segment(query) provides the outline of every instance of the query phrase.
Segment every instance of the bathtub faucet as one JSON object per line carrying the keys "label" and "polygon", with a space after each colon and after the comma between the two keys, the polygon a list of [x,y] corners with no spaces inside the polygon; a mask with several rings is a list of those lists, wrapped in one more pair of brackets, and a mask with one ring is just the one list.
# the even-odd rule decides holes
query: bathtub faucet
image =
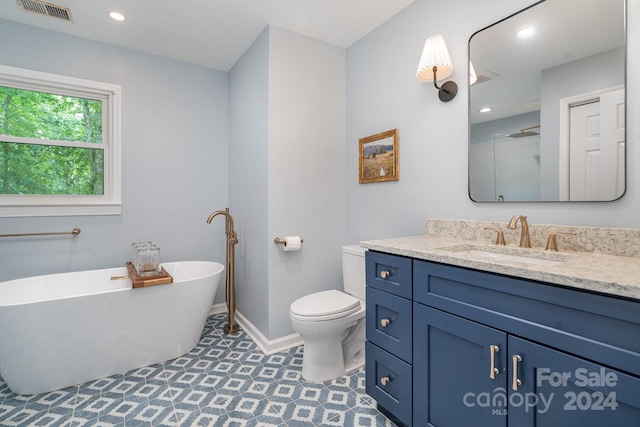
{"label": "bathtub faucet", "polygon": [[224,334],[233,334],[237,332],[239,328],[235,321],[236,302],[235,297],[234,270],[234,245],[238,243],[237,235],[234,229],[233,219],[229,212],[229,207],[224,210],[218,210],[209,215],[207,222],[209,225],[215,216],[222,215],[226,216],[225,217],[226,251],[227,264],[226,269],[227,273],[226,278],[226,302],[228,310],[229,323],[223,327]]}

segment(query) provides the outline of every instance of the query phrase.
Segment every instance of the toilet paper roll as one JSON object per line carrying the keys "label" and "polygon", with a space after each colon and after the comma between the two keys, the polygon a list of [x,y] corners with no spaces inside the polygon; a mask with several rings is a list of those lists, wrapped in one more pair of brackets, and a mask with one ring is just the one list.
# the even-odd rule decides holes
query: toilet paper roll
{"label": "toilet paper roll", "polygon": [[283,250],[286,251],[298,251],[301,249],[302,243],[302,239],[298,236],[286,236],[284,239],[285,243],[283,246]]}

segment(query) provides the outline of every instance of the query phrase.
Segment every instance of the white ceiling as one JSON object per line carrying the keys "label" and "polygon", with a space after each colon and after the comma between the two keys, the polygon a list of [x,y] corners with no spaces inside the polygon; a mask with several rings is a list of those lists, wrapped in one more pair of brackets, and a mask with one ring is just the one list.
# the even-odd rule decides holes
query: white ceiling
{"label": "white ceiling", "polygon": [[[55,5],[71,9],[73,22],[28,11],[21,10],[15,0],[1,0],[0,5],[0,18],[166,57],[224,71],[229,70],[267,25],[272,25],[346,48],[407,6],[415,0],[190,0],[135,0],[47,0]],[[116,10],[127,16],[126,22],[118,23],[107,17],[107,11]]]}

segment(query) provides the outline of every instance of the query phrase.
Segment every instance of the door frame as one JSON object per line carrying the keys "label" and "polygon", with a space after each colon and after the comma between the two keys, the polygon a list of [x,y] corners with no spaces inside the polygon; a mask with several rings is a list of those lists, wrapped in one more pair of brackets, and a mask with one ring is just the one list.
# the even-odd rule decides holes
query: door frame
{"label": "door frame", "polygon": [[570,108],[582,104],[599,101],[603,94],[619,90],[624,89],[626,85],[622,84],[560,99],[559,120],[559,201],[569,201],[569,184],[570,126]]}

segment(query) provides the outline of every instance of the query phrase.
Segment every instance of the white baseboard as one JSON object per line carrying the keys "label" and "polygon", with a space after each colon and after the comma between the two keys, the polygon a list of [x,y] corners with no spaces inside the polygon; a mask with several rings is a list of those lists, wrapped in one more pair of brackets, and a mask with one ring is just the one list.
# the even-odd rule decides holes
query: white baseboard
{"label": "white baseboard", "polygon": [[226,303],[218,303],[220,304],[215,304],[211,305],[209,312],[209,315],[217,314],[221,313],[225,313],[227,312],[227,308]]}
{"label": "white baseboard", "polygon": [[[295,347],[303,344],[303,340],[301,336],[296,333],[273,340],[268,339],[249,321],[243,316],[240,312],[236,311],[236,320],[238,324],[256,344],[265,355],[269,355]],[[209,314],[227,313],[227,308],[225,303],[212,305]]]}

